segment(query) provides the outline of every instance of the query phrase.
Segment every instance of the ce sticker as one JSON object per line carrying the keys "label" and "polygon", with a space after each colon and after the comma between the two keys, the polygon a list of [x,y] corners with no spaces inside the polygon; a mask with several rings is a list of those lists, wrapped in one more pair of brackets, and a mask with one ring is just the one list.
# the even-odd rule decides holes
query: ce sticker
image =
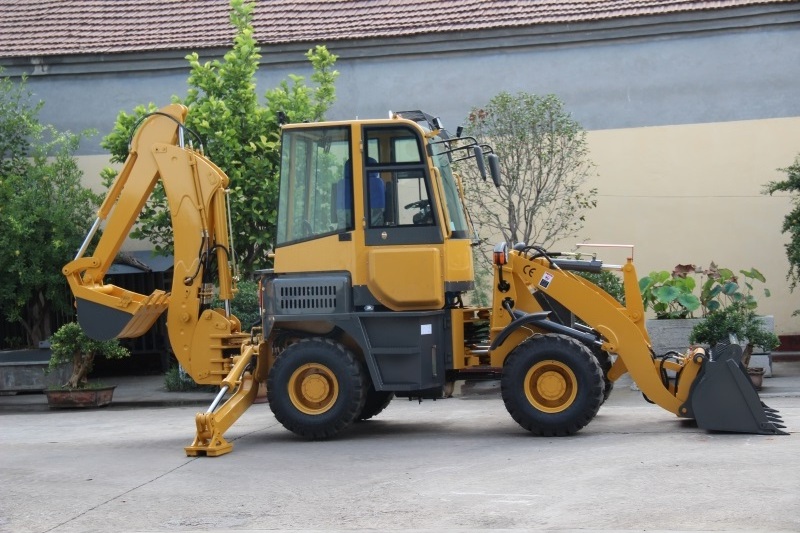
{"label": "ce sticker", "polygon": [[547,289],[552,281],[553,280],[553,276],[551,273],[545,272],[541,279],[539,283],[539,286],[543,289]]}

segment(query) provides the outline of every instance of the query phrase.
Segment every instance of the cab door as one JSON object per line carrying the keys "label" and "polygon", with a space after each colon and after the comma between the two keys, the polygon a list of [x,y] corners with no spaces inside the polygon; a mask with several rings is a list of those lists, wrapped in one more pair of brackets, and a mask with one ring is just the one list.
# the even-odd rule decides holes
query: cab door
{"label": "cab door", "polygon": [[443,266],[444,234],[441,214],[431,178],[420,128],[406,124],[363,126],[362,136],[364,156],[361,177],[363,186],[365,241],[367,264],[366,272],[368,294],[364,297],[395,311],[441,309],[445,302]]}

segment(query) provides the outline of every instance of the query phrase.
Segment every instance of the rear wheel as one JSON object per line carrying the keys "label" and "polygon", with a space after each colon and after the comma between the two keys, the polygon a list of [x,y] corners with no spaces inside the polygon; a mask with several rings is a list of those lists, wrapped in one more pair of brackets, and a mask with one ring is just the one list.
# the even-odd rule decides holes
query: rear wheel
{"label": "rear wheel", "polygon": [[290,431],[307,438],[319,439],[332,437],[350,425],[363,409],[366,389],[365,379],[360,364],[350,352],[340,344],[321,338],[310,338],[289,346],[279,355],[270,371],[267,382],[267,393],[269,404],[277,420]]}
{"label": "rear wheel", "polygon": [[604,380],[601,368],[597,360],[586,346],[570,338],[558,335],[538,335],[522,343],[511,352],[505,362],[501,384],[502,397],[508,411],[516,422],[536,435],[547,436],[564,436],[574,434],[590,422],[597,412],[603,400]]}

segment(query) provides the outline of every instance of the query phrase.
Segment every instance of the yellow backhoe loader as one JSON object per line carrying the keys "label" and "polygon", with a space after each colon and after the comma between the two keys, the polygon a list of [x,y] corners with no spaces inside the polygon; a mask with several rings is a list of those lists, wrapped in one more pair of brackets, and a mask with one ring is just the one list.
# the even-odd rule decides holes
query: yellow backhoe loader
{"label": "yellow backhoe loader", "polygon": [[[279,210],[273,269],[260,271],[261,325],[246,333],[230,310],[236,279],[226,198],[227,176],[187,140],[197,136],[184,126],[187,108],[172,104],[145,118],[134,133],[129,157],[99,211],[98,218],[78,254],[63,270],[75,297],[79,322],[89,336],[100,339],[132,337],[143,334],[166,309],[171,349],[187,373],[198,383],[221,386],[209,409],[196,415],[197,433],[186,454],[216,456],[232,450],[223,434],[254,401],[260,383],[266,382],[269,405],[277,420],[299,436],[315,439],[335,436],[354,422],[378,415],[395,396],[419,399],[448,397],[457,380],[500,379],[503,400],[514,421],[538,436],[573,435],[592,420],[617,379],[627,371],[649,401],[708,430],[764,434],[784,434],[778,413],[761,404],[740,363],[741,351],[736,345],[707,354],[701,348],[663,357],[653,353],[644,323],[644,311],[632,260],[614,267],[595,259],[552,253],[535,246],[498,244],[494,250],[492,307],[465,306],[461,297],[474,286],[471,228],[463,204],[462,184],[452,165],[472,164],[499,184],[498,160],[490,148],[469,137],[449,136],[437,119],[418,111],[392,113],[388,119],[282,125]],[[174,232],[174,282],[170,293],[157,291],[147,297],[104,282],[105,275],[158,180],[166,191]],[[612,269],[622,271],[625,306],[578,274]],[[102,220],[106,226],[91,256],[86,253]],[[226,306],[222,310],[209,307],[215,289]]]}

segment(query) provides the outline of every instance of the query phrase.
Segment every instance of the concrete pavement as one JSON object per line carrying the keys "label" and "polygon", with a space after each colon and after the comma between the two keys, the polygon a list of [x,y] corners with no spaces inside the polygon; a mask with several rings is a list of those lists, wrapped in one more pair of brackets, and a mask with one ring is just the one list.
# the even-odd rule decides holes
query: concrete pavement
{"label": "concrete pavement", "polygon": [[194,436],[194,413],[208,405],[214,393],[166,393],[159,376],[106,379],[118,385],[113,406],[95,410],[48,411],[43,400],[32,395],[0,396],[0,532],[357,530],[372,531],[578,530],[607,531],[671,530],[675,531],[800,530],[800,441],[800,362],[776,362],[773,378],[766,379],[762,399],[782,412],[790,436],[727,435],[705,432],[648,403],[621,381],[595,419],[574,438],[535,438],[516,425],[491,387],[476,388],[452,399],[420,403],[397,399],[376,419],[358,424],[334,441],[309,442],[296,437],[277,423],[266,404],[250,408],[225,436],[234,441],[234,453],[216,458],[187,458],[182,451]]}

